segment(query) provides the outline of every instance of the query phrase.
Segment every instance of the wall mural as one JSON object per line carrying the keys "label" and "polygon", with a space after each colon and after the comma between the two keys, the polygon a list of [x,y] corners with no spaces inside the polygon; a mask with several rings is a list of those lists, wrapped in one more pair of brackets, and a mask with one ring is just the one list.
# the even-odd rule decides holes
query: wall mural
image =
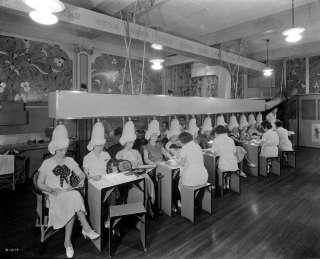
{"label": "wall mural", "polygon": [[0,101],[21,101],[25,102],[42,101],[47,101],[47,96],[50,91],[72,89],[72,62],[65,51],[61,49],[59,45],[57,45],[5,36],[0,35]]}
{"label": "wall mural", "polygon": [[[125,67],[125,59],[126,58],[107,54],[103,54],[97,57],[92,65],[92,92],[99,93],[108,93],[117,94],[122,93],[127,94],[131,94],[131,82],[128,63]],[[131,60],[133,88],[133,94],[162,94],[162,80],[160,71],[151,70],[149,62],[145,59],[144,77],[142,89],[141,90],[142,68],[142,61],[138,60]]]}
{"label": "wall mural", "polygon": [[214,75],[209,75],[211,76],[207,76],[195,77],[191,79],[191,90],[190,95],[193,96],[209,97],[213,97],[217,96],[218,86],[218,76]]}
{"label": "wall mural", "polygon": [[310,67],[309,74],[309,87],[310,93],[320,93],[320,56],[314,56],[316,57],[311,57],[309,60],[309,69]]}
{"label": "wall mural", "polygon": [[306,69],[305,62],[305,58],[295,58],[297,59],[292,59],[287,61],[287,81],[286,94],[287,96],[291,96],[298,93],[301,94],[305,93],[306,86],[305,77]]}
{"label": "wall mural", "polygon": [[168,90],[170,90],[174,96],[192,96],[194,91],[195,92],[196,92],[197,86],[197,82],[192,83],[191,80],[191,63],[187,64],[184,64],[167,67],[165,69],[165,83],[166,95],[168,92]]}

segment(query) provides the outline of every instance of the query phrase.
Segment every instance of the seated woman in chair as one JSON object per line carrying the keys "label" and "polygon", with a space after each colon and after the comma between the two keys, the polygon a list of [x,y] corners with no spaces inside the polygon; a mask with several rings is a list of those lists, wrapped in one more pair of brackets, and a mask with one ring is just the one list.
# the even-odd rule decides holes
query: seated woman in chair
{"label": "seated woman in chair", "polygon": [[58,125],[53,132],[52,139],[48,146],[49,152],[54,156],[44,161],[39,169],[39,175],[37,183],[39,189],[48,194],[49,204],[49,218],[48,227],[52,226],[55,229],[65,227],[65,237],[64,244],[66,251],[67,258],[72,258],[74,253],[73,247],[71,241],[71,236],[75,218],[77,214],[82,226],[82,233],[85,238],[95,239],[100,236],[90,226],[86,218],[86,212],[83,199],[80,193],[74,189],[85,177],[78,165],[72,158],[65,156],[69,143],[68,133],[64,125]]}
{"label": "seated woman in chair", "polygon": [[[116,159],[120,160],[121,159],[130,161],[133,169],[143,165],[143,161],[141,155],[137,150],[133,149],[133,145],[136,138],[135,128],[133,123],[130,119],[125,125],[123,131],[120,141],[121,145],[125,147],[124,148],[116,154]],[[153,204],[155,200],[155,191],[153,183],[151,179],[148,174],[144,174],[146,187],[146,194],[147,198],[151,200]]]}
{"label": "seated woman in chair", "polygon": [[106,175],[107,165],[108,162],[111,158],[108,152],[104,151],[104,146],[106,142],[105,136],[105,132],[103,124],[101,122],[97,122],[94,126],[92,131],[90,143],[87,146],[87,148],[90,152],[84,157],[83,164],[84,171],[88,177],[88,179],[100,180],[102,176]]}
{"label": "seated woman in chair", "polygon": [[156,165],[164,160],[164,157],[169,156],[168,153],[161,144],[157,141],[160,134],[159,122],[157,120],[153,120],[148,124],[148,129],[145,135],[145,139],[148,140],[148,144],[143,147],[143,154],[144,162],[149,165]]}

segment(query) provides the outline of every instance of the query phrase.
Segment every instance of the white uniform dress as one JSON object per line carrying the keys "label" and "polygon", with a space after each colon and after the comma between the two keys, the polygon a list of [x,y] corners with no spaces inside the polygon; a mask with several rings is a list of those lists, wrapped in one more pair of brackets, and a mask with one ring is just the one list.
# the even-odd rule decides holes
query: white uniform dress
{"label": "white uniform dress", "polygon": [[184,165],[181,169],[180,177],[180,181],[179,185],[191,186],[195,186],[205,184],[208,179],[208,174],[204,164],[202,151],[200,146],[193,141],[189,142],[182,147],[180,153],[180,157],[185,161]]}
{"label": "white uniform dress", "polygon": [[282,127],[278,127],[276,131],[278,133],[279,139],[279,149],[282,151],[291,151],[293,150],[292,146],[292,142],[289,139],[289,131]]}
{"label": "white uniform dress", "polygon": [[267,157],[274,157],[278,156],[278,153],[279,137],[277,133],[277,132],[272,129],[269,129],[263,134],[262,139],[262,144],[260,156]]}
{"label": "white uniform dress", "polygon": [[[68,222],[75,214],[76,212],[81,211],[86,212],[82,196],[80,194],[78,191],[72,190],[74,191],[66,191],[61,193],[56,196],[49,194],[49,219],[48,226],[53,226],[54,229],[58,229],[64,227]],[[63,190],[71,186],[64,180],[62,187],[61,185],[60,176],[56,176],[53,172],[54,168],[58,165],[53,158],[49,158],[43,162],[39,170],[40,172],[45,174],[45,184],[52,188],[58,188]],[[78,164],[70,157],[66,157],[64,163],[70,170],[75,171],[76,168],[78,168]]]}
{"label": "white uniform dress", "polygon": [[89,176],[101,176],[106,175],[107,164],[108,162],[111,158],[108,152],[103,151],[97,156],[94,152],[94,151],[89,152],[84,158],[83,163],[83,167],[89,172]]}
{"label": "white uniform dress", "polygon": [[233,139],[231,138],[226,134],[219,134],[213,141],[212,147],[212,151],[215,155],[219,156],[218,168],[223,172],[226,171],[234,171],[238,170],[238,159],[236,155],[237,150]]}
{"label": "white uniform dress", "polygon": [[[143,163],[142,157],[138,151],[134,149],[130,149],[130,150],[123,149],[116,154],[116,159],[120,159],[127,160],[131,162],[132,168],[135,168],[144,164]],[[151,200],[154,204],[155,198],[155,190],[154,185],[149,175],[148,174],[144,174],[145,181],[146,187],[146,195],[150,197],[151,197]]]}

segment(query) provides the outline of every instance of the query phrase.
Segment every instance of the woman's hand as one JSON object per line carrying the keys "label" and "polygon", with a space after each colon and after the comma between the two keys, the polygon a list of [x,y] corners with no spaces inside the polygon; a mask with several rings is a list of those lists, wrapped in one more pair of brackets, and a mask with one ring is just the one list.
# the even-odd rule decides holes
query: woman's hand
{"label": "woman's hand", "polygon": [[102,176],[100,175],[95,175],[97,176],[92,176],[89,178],[95,180],[93,181],[97,181],[101,180]]}
{"label": "woman's hand", "polygon": [[52,188],[52,191],[51,189],[50,194],[54,196],[58,196],[59,194],[63,192],[63,190],[58,188]]}

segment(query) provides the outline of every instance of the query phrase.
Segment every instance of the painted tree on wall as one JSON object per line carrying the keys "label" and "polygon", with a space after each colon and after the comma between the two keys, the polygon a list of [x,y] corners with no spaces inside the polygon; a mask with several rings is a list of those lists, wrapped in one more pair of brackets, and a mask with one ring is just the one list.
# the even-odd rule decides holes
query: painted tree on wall
{"label": "painted tree on wall", "polygon": [[47,101],[48,92],[58,90],[72,89],[72,62],[65,51],[64,51],[57,45],[5,36],[0,36],[0,100],[29,102],[32,101]]}
{"label": "painted tree on wall", "polygon": [[305,62],[305,58],[295,58],[297,59],[292,59],[287,61],[287,82],[286,95],[290,96],[291,95],[297,93],[301,94],[305,93],[306,85],[305,78],[306,69]]}
{"label": "painted tree on wall", "polygon": [[309,59],[309,69],[310,67],[309,76],[309,85],[310,93],[320,93],[320,56],[314,56]]}
{"label": "painted tree on wall", "polygon": [[[96,58],[92,66],[92,92],[101,93],[110,93],[117,94],[121,93],[126,94],[131,94],[131,78],[127,68],[125,72],[125,58],[117,56],[106,54],[102,54]],[[132,68],[132,72],[133,94],[161,94],[162,90],[162,85],[161,72],[151,70],[149,66],[148,62],[145,62],[144,74],[143,79],[142,89],[141,90],[142,70],[142,61],[138,60],[132,60],[131,63]]]}

